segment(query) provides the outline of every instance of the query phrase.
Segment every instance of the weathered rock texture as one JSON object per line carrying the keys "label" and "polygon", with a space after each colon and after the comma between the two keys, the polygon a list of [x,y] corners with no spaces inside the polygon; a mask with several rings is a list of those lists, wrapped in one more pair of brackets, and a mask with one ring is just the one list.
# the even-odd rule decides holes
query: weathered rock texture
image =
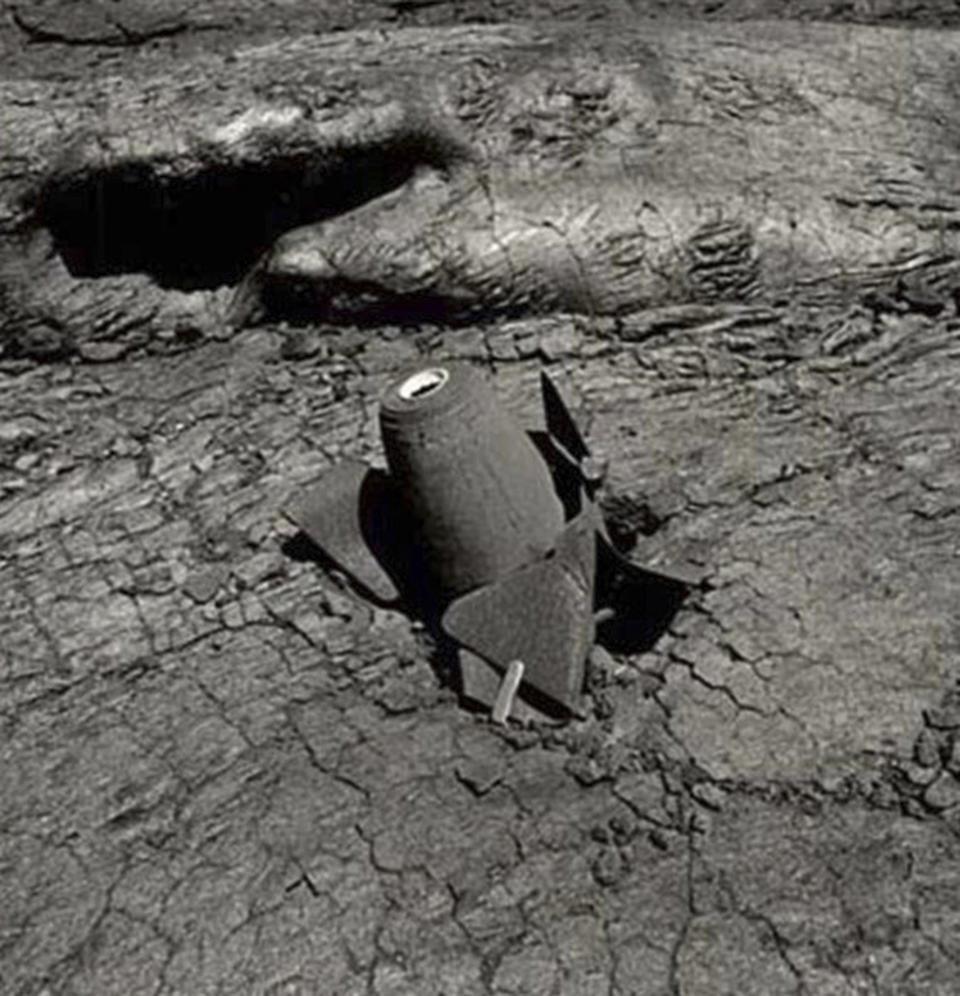
{"label": "weathered rock texture", "polygon": [[195,338],[256,319],[469,321],[483,315],[570,312],[607,316],[665,304],[774,301],[802,293],[823,301],[902,283],[947,294],[955,283],[957,252],[956,38],[949,32],[771,22],[740,24],[621,19],[589,25],[576,22],[355,31],[291,39],[179,59],[162,72],[147,63],[89,81],[12,79],[2,83],[2,128],[17,138],[0,159],[0,288],[5,304],[0,340],[13,354],[52,355],[107,342],[117,351],[165,336]]}
{"label": "weathered rock texture", "polygon": [[[0,386],[0,745],[0,991],[16,994],[616,994],[620,996],[955,994],[960,966],[960,732],[958,326],[946,258],[934,255],[916,270],[944,278],[857,289],[714,295],[616,316],[559,313],[443,328],[272,326],[231,334],[218,319],[244,262],[212,233],[140,248],[139,273],[69,273],[58,250],[74,230],[60,220],[25,233],[4,332],[22,356],[57,347],[108,362],[35,364],[7,358]],[[369,609],[300,557],[277,511],[289,493],[341,455],[377,455],[376,396],[407,363],[456,356],[481,364],[518,418],[535,419],[538,369],[545,363],[614,470],[604,500],[618,536],[643,554],[707,563],[712,586],[682,607],[667,634],[643,654],[607,633],[609,658],[590,673],[594,715],[556,732],[498,731],[445,692],[426,637],[399,613]],[[258,54],[216,63],[231,81],[220,104],[202,57],[192,101],[185,68],[154,85],[128,60],[116,81],[5,83],[3,112],[22,138],[20,167],[5,159],[6,239],[36,216],[16,198],[57,162],[57,178],[81,177],[132,154],[147,206],[162,166],[182,177],[198,153],[180,142],[210,107],[241,169],[272,162],[271,126],[285,155],[294,133],[338,149],[320,115],[296,119],[289,94],[256,93]],[[953,191],[949,87],[948,35],[790,28],[787,38],[825,66],[844,38],[865,75],[844,77],[833,102],[862,127],[835,127],[820,147],[864,157],[878,127],[877,177],[894,145],[923,165],[874,201],[836,202],[825,233],[845,232],[838,270],[899,218],[922,240],[926,204],[949,240]],[[361,46],[388,63],[411,36],[384,33],[282,43],[292,66],[319,73],[292,52],[354,53],[337,107],[346,153],[322,161],[357,200],[419,171],[408,197],[477,178],[478,136],[511,142],[509,86],[488,130],[467,122],[454,134],[377,99],[362,78]],[[448,80],[437,53],[475,44],[478,78],[542,80],[576,63],[528,41],[561,29],[508,27],[418,35],[405,60],[431,55],[438,89]],[[590,160],[626,145],[615,126],[549,141],[534,129],[558,122],[523,111],[531,123],[511,161],[531,191],[541,162],[557,171],[569,148]],[[725,75],[712,131],[719,153],[768,113],[779,130],[795,104],[748,101]],[[794,48],[773,52],[772,26],[725,27],[747,72],[765,50],[778,80]],[[377,126],[392,156],[350,188],[359,134]],[[770,188],[803,190],[786,168],[794,160],[805,177],[835,165],[783,149]],[[905,51],[922,52],[910,69],[926,88],[901,91],[879,69]],[[81,118],[95,125],[88,140],[58,150],[54,120],[71,136]],[[702,29],[673,27],[645,44],[664,52]],[[584,195],[573,164],[554,214]],[[83,99],[99,87],[109,114],[83,117]],[[405,148],[432,150],[435,174],[425,173]],[[237,216],[264,205],[245,186]],[[136,121],[142,121],[124,140],[108,123]],[[810,179],[807,213],[827,192]],[[818,75],[803,94],[832,86]],[[859,216],[865,245],[850,241]]]}

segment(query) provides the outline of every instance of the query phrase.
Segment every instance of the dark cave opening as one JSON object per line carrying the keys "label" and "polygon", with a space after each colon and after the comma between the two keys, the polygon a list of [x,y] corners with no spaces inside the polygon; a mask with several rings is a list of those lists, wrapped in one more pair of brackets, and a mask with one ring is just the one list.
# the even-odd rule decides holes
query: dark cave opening
{"label": "dark cave opening", "polygon": [[285,231],[343,213],[405,184],[425,158],[421,144],[409,142],[391,147],[378,146],[363,150],[352,149],[347,157],[322,156],[315,150],[244,164],[211,164],[208,168],[176,174],[157,161],[135,161],[55,176],[40,190],[36,214],[51,233],[56,247],[72,276],[93,277],[146,272],[163,288],[200,291],[238,283],[256,259]]}

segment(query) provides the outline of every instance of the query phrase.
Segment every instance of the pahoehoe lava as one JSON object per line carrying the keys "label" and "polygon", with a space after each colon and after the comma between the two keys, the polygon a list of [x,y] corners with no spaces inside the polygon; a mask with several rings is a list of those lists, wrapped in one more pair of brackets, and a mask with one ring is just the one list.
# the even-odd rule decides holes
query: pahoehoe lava
{"label": "pahoehoe lava", "polygon": [[[914,277],[943,289],[957,278],[957,207],[952,193],[959,158],[948,125],[953,98],[945,73],[923,73],[916,67],[946,65],[952,56],[941,35],[913,31],[899,82],[883,71],[884,33],[860,27],[853,47],[827,26],[756,24],[753,48],[729,24],[700,24],[693,35],[680,23],[625,24],[615,45],[603,28],[522,24],[376,34],[357,32],[250,50],[205,64],[206,89],[171,75],[109,89],[96,97],[111,109],[100,124],[70,93],[10,92],[3,125],[29,130],[36,153],[1,191],[10,236],[0,243],[0,276],[21,351],[70,350],[89,336],[147,341],[151,325],[204,331],[280,318],[302,323],[467,322],[486,316],[561,312],[619,316],[660,305],[776,300],[799,295],[837,302]],[[54,252],[24,267],[20,245],[38,231],[50,237]],[[854,122],[839,144],[831,136],[845,114]],[[228,315],[223,287],[238,288]]]}
{"label": "pahoehoe lava", "polygon": [[[165,18],[226,28],[127,48],[23,41],[0,16],[0,989],[18,996],[956,996],[960,960],[960,354],[951,257],[957,219],[958,35],[924,29],[675,19],[678,11],[957,12],[953,0],[455,0],[398,8],[387,0],[16,0],[24,18],[67,37],[121,19],[145,33]],[[602,624],[586,677],[591,714],[561,727],[500,726],[465,708],[438,680],[436,647],[405,612],[356,597],[333,572],[319,571],[279,512],[283,496],[352,459],[364,474],[380,457],[375,403],[409,367],[481,369],[520,425],[534,426],[543,367],[579,416],[595,453],[610,457],[599,504],[637,558],[709,564],[713,584],[667,613],[644,590],[618,593],[645,627]],[[410,108],[429,108],[474,150],[474,163],[449,170],[446,159],[338,215],[303,241],[332,255],[361,219],[403,201],[412,234],[434,229],[449,197],[470,196],[484,246],[521,226],[544,225],[540,244],[573,289],[578,261],[564,251],[588,226],[592,200],[625,237],[612,258],[640,273],[654,246],[691,233],[682,257],[703,303],[608,317],[525,313],[567,307],[491,251],[504,287],[533,289],[512,299],[523,318],[480,318],[457,329],[224,327],[229,285],[214,291],[162,287],[147,271],[72,275],[21,197],[54,177],[144,168],[143,183],[189,187],[189,176],[300,160],[308,146],[317,163],[411,135]],[[841,279],[796,283],[795,257],[763,258],[792,222],[825,234]],[[398,18],[547,12],[537,23],[395,31]],[[355,241],[370,282],[362,290],[405,289],[384,265],[383,239]],[[299,37],[316,19],[383,17],[385,29]],[[261,219],[225,220],[244,248],[216,277],[241,272]],[[722,295],[753,294],[773,271],[784,287],[771,302],[725,305]],[[183,288],[197,284],[190,267],[139,257]],[[655,6],[671,21],[614,20],[601,11]],[[594,288],[614,288],[599,254],[579,252]],[[841,280],[877,283],[871,296],[843,296]],[[294,261],[267,245],[281,280]],[[331,296],[349,322],[349,287]],[[566,27],[555,13],[597,18]]]}

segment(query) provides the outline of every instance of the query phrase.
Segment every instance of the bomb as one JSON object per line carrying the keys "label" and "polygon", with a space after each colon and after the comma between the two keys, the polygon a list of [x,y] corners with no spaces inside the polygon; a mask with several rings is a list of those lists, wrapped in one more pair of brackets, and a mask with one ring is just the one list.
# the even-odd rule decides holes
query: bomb
{"label": "bomb", "polygon": [[689,575],[640,567],[615,551],[595,499],[603,474],[550,378],[540,375],[545,432],[527,433],[502,408],[488,382],[472,366],[442,362],[403,373],[390,383],[380,399],[379,422],[387,472],[350,460],[341,462],[290,503],[287,513],[319,550],[375,601],[414,604],[443,639],[459,647],[460,690],[465,697],[493,708],[496,717],[567,716],[579,712],[586,660],[594,641],[598,591],[608,589],[611,575],[681,593],[694,581]]}

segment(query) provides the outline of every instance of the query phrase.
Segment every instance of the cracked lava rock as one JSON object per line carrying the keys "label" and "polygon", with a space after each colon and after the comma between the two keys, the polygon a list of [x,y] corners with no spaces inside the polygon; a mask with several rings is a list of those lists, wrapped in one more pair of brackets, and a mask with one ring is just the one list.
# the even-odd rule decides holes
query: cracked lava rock
{"label": "cracked lava rock", "polygon": [[[23,1],[0,25],[0,70],[12,143],[0,143],[0,241],[4,247],[0,439],[0,992],[21,996],[194,996],[200,994],[383,996],[955,996],[960,975],[960,634],[957,314],[949,258],[922,261],[904,280],[860,294],[820,286],[761,300],[710,300],[611,315],[549,311],[445,327],[268,325],[236,333],[215,317],[242,273],[258,218],[244,218],[202,287],[204,250],[178,271],[153,242],[135,260],[152,271],[71,275],[51,233],[20,242],[21,200],[7,193],[44,176],[68,129],[83,124],[102,165],[128,154],[150,210],[158,164],[182,143],[193,106],[211,135],[249,110],[236,77],[285,103],[321,89],[355,124],[373,121],[356,68],[387,75],[391,94],[459,64],[468,130],[525,179],[560,168],[573,205],[590,196],[576,159],[639,154],[615,107],[549,39],[560,4],[476,3],[477,16],[549,14],[533,28],[464,25],[461,3],[257,5],[221,0],[202,5]],[[367,464],[381,451],[376,400],[402,370],[457,361],[483,366],[516,421],[534,424],[543,364],[611,469],[596,497],[621,545],[711,564],[711,588],[682,604],[666,630],[639,654],[632,633],[610,630],[586,675],[591,711],[559,729],[497,727],[441,689],[425,633],[395,608],[357,600],[309,561],[284,554],[293,536],[276,499],[346,458]],[[870,183],[825,194],[866,233],[951,222],[954,99],[943,53],[955,53],[955,6],[931,0],[903,26],[903,6],[876,0],[847,7],[781,0],[762,12],[882,22],[883,26],[725,21],[758,11],[753,3],[684,4],[701,18],[635,23],[620,3],[562,6],[595,19],[574,29],[593,65],[646,65],[651,94],[702,116],[651,118],[646,138],[695,132],[705,148],[739,150],[717,167],[767,164],[764,136],[795,127],[841,160],[853,149]],[[769,182],[789,181],[791,164],[834,168],[793,144]],[[338,86],[309,77],[318,46]],[[358,204],[383,191],[368,172],[353,190]],[[435,57],[417,77],[399,72],[429,46]],[[295,68],[270,86],[271,53]],[[825,190],[802,184],[812,210]],[[297,38],[302,30],[369,27]],[[395,159],[389,185],[410,171]]]}

